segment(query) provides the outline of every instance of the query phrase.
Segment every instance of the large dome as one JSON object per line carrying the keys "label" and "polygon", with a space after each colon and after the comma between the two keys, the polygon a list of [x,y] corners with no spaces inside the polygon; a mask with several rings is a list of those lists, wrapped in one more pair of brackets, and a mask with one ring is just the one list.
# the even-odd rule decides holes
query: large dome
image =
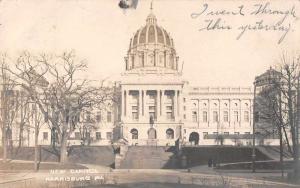
{"label": "large dome", "polygon": [[156,17],[152,13],[148,16],[147,20],[147,24],[140,29],[136,32],[133,38],[134,39],[130,41],[130,47],[134,47],[138,45],[142,45],[147,43],[162,44],[171,47],[173,47],[173,40],[169,35],[166,30],[156,24]]}
{"label": "large dome", "polygon": [[129,49],[126,58],[125,56],[126,70],[128,71],[140,69],[147,70],[161,69],[166,69],[172,71],[177,72],[178,68],[178,59],[174,46],[173,40],[167,31],[163,28],[157,25],[157,20],[154,14],[151,12],[148,16],[146,20],[146,24],[136,31],[130,41]]}

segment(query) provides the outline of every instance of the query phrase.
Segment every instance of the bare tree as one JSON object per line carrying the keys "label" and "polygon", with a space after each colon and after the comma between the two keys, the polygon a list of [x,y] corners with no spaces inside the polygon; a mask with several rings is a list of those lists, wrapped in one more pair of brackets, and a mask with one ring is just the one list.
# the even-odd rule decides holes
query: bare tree
{"label": "bare tree", "polygon": [[7,70],[8,65],[7,62],[7,57],[5,54],[1,54],[0,67],[1,71],[0,76],[2,89],[1,94],[1,117],[0,115],[1,121],[2,142],[3,154],[3,162],[6,162],[7,159],[8,145],[12,148],[12,129],[16,114],[18,110],[19,106],[16,102],[18,97],[18,92],[17,94],[14,90],[17,84],[16,83],[9,74]]}
{"label": "bare tree", "polygon": [[280,150],[281,156],[280,155],[281,164],[283,161],[282,152],[283,142],[285,141],[288,147],[288,151],[292,154],[294,162],[294,173],[295,177],[299,177],[299,173],[298,132],[298,128],[300,121],[300,98],[299,89],[300,91],[299,82],[300,71],[299,67],[300,65],[299,58],[293,57],[289,57],[283,53],[277,70],[272,71],[277,75],[269,75],[269,77],[263,77],[269,81],[259,94],[257,102],[258,107],[260,110],[260,121],[263,121],[264,126],[259,128],[264,131],[264,136],[272,134],[275,127],[279,136],[280,142]]}
{"label": "bare tree", "polygon": [[89,80],[80,78],[80,73],[87,71],[87,64],[83,61],[78,61],[73,52],[66,52],[60,55],[41,54],[35,57],[26,51],[19,56],[14,64],[14,67],[8,69],[10,73],[16,77],[24,89],[29,93],[31,101],[37,104],[40,111],[43,115],[51,130],[53,131],[57,138],[52,144],[53,151],[58,155],[60,162],[67,162],[68,150],[68,140],[70,136],[80,124],[78,120],[81,112],[93,105],[94,106],[100,106],[105,104],[105,101],[112,99],[112,89],[103,85],[103,81],[97,86],[93,86]]}
{"label": "bare tree", "polygon": [[299,57],[292,57],[288,58],[287,55],[283,54],[281,59],[281,63],[280,70],[282,77],[282,97],[284,98],[281,100],[287,104],[283,106],[283,110],[287,115],[283,117],[287,123],[290,130],[291,139],[292,145],[292,151],[294,162],[294,173],[295,177],[299,177],[299,160],[298,135],[297,131],[298,131],[299,122],[295,121],[300,119],[299,112],[300,114],[299,107],[299,101],[297,101],[297,95],[299,95],[299,68],[300,64]]}

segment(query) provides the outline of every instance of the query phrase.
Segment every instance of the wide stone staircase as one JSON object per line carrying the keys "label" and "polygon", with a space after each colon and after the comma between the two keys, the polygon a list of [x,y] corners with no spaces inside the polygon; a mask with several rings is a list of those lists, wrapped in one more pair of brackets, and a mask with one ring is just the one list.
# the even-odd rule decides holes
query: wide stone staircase
{"label": "wide stone staircase", "polygon": [[167,168],[172,166],[172,160],[174,160],[174,154],[170,148],[171,147],[150,146],[130,146],[127,152],[125,157],[120,166],[120,168],[125,169],[156,169]]}
{"label": "wide stone staircase", "polygon": [[[257,149],[264,154],[270,158],[275,160],[279,160],[280,158],[280,150],[279,146],[258,146]],[[283,155],[284,159],[288,159],[292,158],[292,156],[288,151],[286,147],[284,147],[283,150]]]}

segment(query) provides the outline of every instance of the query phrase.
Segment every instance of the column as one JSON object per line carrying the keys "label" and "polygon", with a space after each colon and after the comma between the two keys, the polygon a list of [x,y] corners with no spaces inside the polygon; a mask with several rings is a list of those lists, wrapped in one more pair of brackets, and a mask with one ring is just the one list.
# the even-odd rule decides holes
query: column
{"label": "column", "polygon": [[210,99],[208,99],[207,102],[208,108],[207,113],[208,127],[210,123]]}
{"label": "column", "polygon": [[125,117],[126,115],[128,119],[130,115],[130,113],[129,115],[130,111],[129,108],[130,110],[129,103],[129,90],[126,90],[125,101]]}
{"label": "column", "polygon": [[[177,99],[178,109],[177,114],[179,117],[180,114],[181,104],[180,100],[181,102],[181,92],[182,91],[178,90],[178,94]],[[200,115],[198,114],[197,114],[198,116]],[[198,102],[199,104],[199,101]],[[198,106],[199,106],[199,105],[198,104]]]}
{"label": "column", "polygon": [[126,90],[123,90],[122,95],[122,108],[123,114],[122,112],[123,116],[126,116]]}
{"label": "column", "polygon": [[164,103],[165,97],[165,90],[161,90],[162,95],[161,96],[161,115],[164,119],[165,117],[166,114],[165,113],[165,107]]}
{"label": "column", "polygon": [[178,108],[177,110],[178,106],[178,103],[177,105],[178,99],[177,90],[174,90],[174,100],[173,98],[174,104],[174,117],[176,121],[178,114]]}
{"label": "column", "polygon": [[142,91],[142,116],[145,116],[145,92],[147,91],[143,90]]}
{"label": "column", "polygon": [[239,125],[241,128],[242,118],[242,108],[241,110],[242,106],[242,100],[241,99],[239,100],[240,102],[239,106],[240,104],[239,109],[240,113],[239,111],[240,114],[239,121]]}
{"label": "column", "polygon": [[139,107],[138,108],[139,112],[139,116],[137,117],[139,117],[139,121],[141,121],[142,117],[143,106],[142,99],[142,90],[139,90]]}
{"label": "column", "polygon": [[156,91],[157,95],[156,98],[157,96],[156,103],[156,112],[157,120],[159,120],[160,116],[160,108],[161,110],[160,104],[161,100],[160,99],[160,90],[158,90]]}

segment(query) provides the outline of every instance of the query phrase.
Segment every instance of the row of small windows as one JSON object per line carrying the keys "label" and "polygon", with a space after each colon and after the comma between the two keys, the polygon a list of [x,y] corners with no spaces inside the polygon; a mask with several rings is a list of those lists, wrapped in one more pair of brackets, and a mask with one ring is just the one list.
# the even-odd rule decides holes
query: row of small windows
{"label": "row of small windows", "polygon": [[[169,128],[169,129],[166,130],[166,139],[174,139],[174,130]],[[135,129],[131,129],[130,134],[131,132],[131,138],[134,139],[138,139],[139,135],[138,130],[134,128]]]}
{"label": "row of small windows", "polygon": [[[219,135],[217,134],[221,135],[229,135],[229,132],[223,132],[223,134],[222,133],[214,132],[212,133],[215,135]],[[204,139],[208,137],[208,132],[203,132],[203,137]],[[234,132],[234,135],[240,135],[240,132]],[[244,132],[245,135],[250,135],[250,132]]]}
{"label": "row of small windows", "polygon": [[[92,120],[91,116],[91,112],[86,112],[85,118],[84,118],[86,122],[91,122]],[[112,120],[112,113],[110,112],[106,112],[106,120],[107,122],[111,122]],[[95,119],[98,123],[101,122],[102,119],[101,114],[102,113],[98,112],[95,117]]]}
{"label": "row of small windows", "polygon": [[[213,111],[213,122],[219,122],[219,116],[218,111]],[[223,122],[229,122],[229,113],[228,111],[224,111],[223,114]],[[234,118],[234,122],[239,122],[240,120],[239,113],[238,111],[234,111],[233,114]],[[203,122],[207,122],[208,120],[208,113],[207,111],[203,111],[202,114],[202,120]],[[249,111],[244,111],[244,121],[249,123],[250,117]],[[196,111],[193,111],[192,114],[192,121],[194,122],[198,122],[198,116]],[[184,117],[185,118],[186,118],[185,114]]]}
{"label": "row of small windows", "polygon": [[[45,140],[45,141],[49,139],[49,137],[48,132],[43,132],[43,140]],[[106,132],[106,139],[111,140],[112,138],[112,132]],[[75,132],[75,139],[79,140],[81,139],[81,135],[80,132]],[[100,140],[104,138],[101,137],[101,132],[96,132],[96,140]],[[90,133],[87,133],[87,137],[89,138],[90,137]]]}
{"label": "row of small windows", "polygon": [[[213,103],[213,104],[216,108],[218,105],[217,103]],[[193,103],[193,106],[196,107],[197,105],[197,103]],[[235,104],[233,105],[237,107],[238,105],[238,103],[233,103]],[[247,107],[250,105],[247,103],[245,103],[245,106]],[[207,103],[203,103],[203,106],[207,106]],[[228,103],[224,103],[224,106],[228,106]],[[186,101],[185,97],[183,101],[185,102]]]}

